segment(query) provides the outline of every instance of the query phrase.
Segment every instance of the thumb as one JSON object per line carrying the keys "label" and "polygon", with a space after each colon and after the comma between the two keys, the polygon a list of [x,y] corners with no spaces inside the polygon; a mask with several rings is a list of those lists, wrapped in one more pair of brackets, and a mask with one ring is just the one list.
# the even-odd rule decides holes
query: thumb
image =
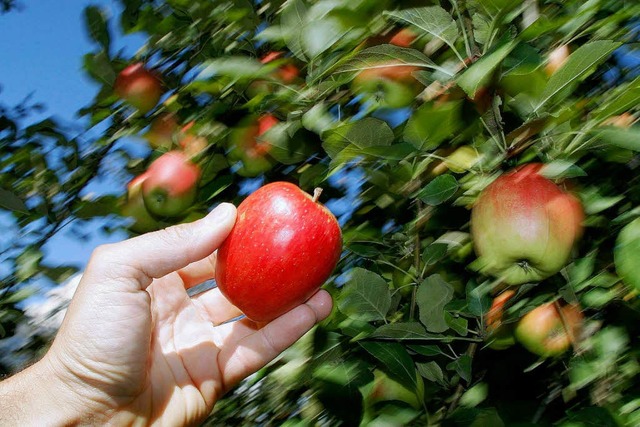
{"label": "thumb", "polygon": [[118,243],[100,246],[94,251],[85,271],[83,279],[93,282],[116,281],[125,286],[132,286],[129,290],[133,291],[146,288],[154,278],[159,278],[180,269],[213,253],[222,243],[234,226],[236,215],[236,208],[231,204],[224,202],[205,217],[192,223],[182,224],[146,234]]}

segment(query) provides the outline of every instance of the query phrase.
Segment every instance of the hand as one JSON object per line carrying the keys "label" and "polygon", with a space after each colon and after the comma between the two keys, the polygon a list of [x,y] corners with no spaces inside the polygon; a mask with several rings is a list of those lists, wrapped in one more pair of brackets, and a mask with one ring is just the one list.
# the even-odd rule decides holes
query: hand
{"label": "hand", "polygon": [[219,324],[240,314],[215,288],[193,297],[187,295],[186,289],[214,277],[215,251],[228,235],[235,221],[235,207],[223,204],[202,220],[137,237],[120,243],[100,247],[93,253],[58,334],[49,351],[31,370],[31,377],[42,379],[53,410],[58,411],[56,421],[85,423],[186,425],[199,423],[208,416],[217,400],[231,387],[269,362],[330,313],[332,303],[328,292],[321,290],[308,301],[266,325],[258,325],[246,319],[221,325]]}

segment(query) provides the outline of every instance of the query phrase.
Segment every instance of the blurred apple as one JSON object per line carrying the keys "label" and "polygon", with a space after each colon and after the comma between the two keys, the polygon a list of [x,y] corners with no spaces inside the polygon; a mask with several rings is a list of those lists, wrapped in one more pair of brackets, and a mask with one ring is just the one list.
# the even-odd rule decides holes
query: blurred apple
{"label": "blurred apple", "polygon": [[143,114],[148,112],[156,106],[162,95],[163,91],[161,82],[157,75],[145,68],[144,64],[140,63],[136,63],[128,66],[120,72],[116,78],[114,85],[114,90],[117,95]]}
{"label": "blurred apple", "polygon": [[174,114],[162,114],[155,119],[150,126],[149,130],[145,133],[144,137],[148,141],[150,146],[155,149],[171,149],[173,142],[173,138],[179,126]]}
{"label": "blurred apple", "polygon": [[193,158],[204,152],[208,146],[208,142],[205,137],[192,133],[191,130],[196,122],[192,121],[186,125],[181,130],[179,140],[179,146],[189,159]]}
{"label": "blurred apple", "polygon": [[579,306],[575,305],[560,306],[555,303],[548,303],[537,307],[523,316],[515,330],[515,335],[518,341],[529,351],[542,357],[553,357],[560,356],[579,340],[584,320]]}
{"label": "blurred apple", "polygon": [[422,88],[418,81],[414,78],[413,73],[419,70],[419,67],[401,64],[392,61],[374,65],[359,72],[355,77],[351,85],[353,91],[376,103],[379,107],[394,108],[399,108],[406,107],[412,104]]}
{"label": "blurred apple", "polygon": [[485,315],[486,341],[488,341],[488,347],[497,350],[505,349],[511,346],[515,343],[514,331],[512,326],[503,323],[505,308],[506,303],[515,295],[515,291],[511,290],[506,290],[493,299],[492,304],[489,310]]}
{"label": "blurred apple", "polygon": [[134,221],[129,228],[133,231],[139,233],[143,233],[156,230],[162,228],[163,224],[152,216],[148,211],[144,203],[142,192],[142,183],[147,178],[146,174],[141,174],[131,180],[127,186],[127,192],[126,199],[121,208],[122,215],[133,219]]}
{"label": "blurred apple", "polygon": [[263,135],[280,122],[277,118],[269,113],[256,118],[250,118],[238,127],[232,130],[229,138],[230,146],[229,157],[231,161],[240,163],[240,167],[237,173],[242,176],[249,177],[254,177],[260,174],[268,171],[274,166],[276,162],[269,154],[271,147],[270,142],[263,139]]}
{"label": "blurred apple", "polygon": [[545,71],[549,77],[559,70],[566,62],[571,53],[568,45],[562,45],[553,50],[548,56],[546,65],[545,66]]}

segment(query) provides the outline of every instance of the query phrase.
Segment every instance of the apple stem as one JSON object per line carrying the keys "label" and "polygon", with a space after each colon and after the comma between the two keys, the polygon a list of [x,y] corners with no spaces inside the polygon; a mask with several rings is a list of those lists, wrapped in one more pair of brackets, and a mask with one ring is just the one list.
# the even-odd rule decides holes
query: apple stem
{"label": "apple stem", "polygon": [[322,188],[318,187],[314,189],[313,197],[312,199],[314,203],[318,202],[320,196],[323,190]]}

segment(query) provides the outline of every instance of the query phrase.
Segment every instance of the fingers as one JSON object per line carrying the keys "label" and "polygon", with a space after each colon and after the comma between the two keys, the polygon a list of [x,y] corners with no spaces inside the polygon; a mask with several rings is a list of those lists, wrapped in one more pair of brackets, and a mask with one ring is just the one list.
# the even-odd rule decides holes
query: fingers
{"label": "fingers", "polygon": [[206,281],[213,279],[215,274],[216,252],[214,253],[181,269],[177,272],[184,284],[185,289],[189,289]]}
{"label": "fingers", "polygon": [[[220,354],[218,360],[224,383],[227,390],[241,380],[263,367],[310,330],[315,324],[324,319],[330,314],[332,307],[332,301],[329,293],[324,290],[320,290],[305,303],[274,320],[256,331],[234,324],[229,339],[225,341],[223,349]],[[233,334],[238,335],[248,334],[239,338]]]}
{"label": "fingers", "polygon": [[146,288],[154,278],[159,278],[185,267],[212,254],[220,246],[231,230],[235,222],[236,212],[234,205],[223,203],[202,219],[188,224],[182,224],[152,233],[148,233],[116,244],[104,245],[95,251],[85,273],[97,282],[107,278],[137,290]]}

